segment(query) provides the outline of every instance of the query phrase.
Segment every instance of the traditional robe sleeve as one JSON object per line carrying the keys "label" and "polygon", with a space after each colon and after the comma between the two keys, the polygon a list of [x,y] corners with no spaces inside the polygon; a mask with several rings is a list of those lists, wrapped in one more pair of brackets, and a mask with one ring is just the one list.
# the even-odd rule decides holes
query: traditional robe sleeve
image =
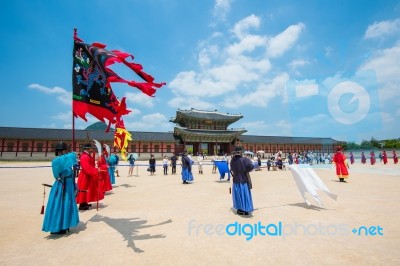
{"label": "traditional robe sleeve", "polygon": [[74,153],[69,153],[55,158],[52,162],[52,167],[53,175],[55,178],[66,177],[72,175],[73,172],[72,167],[77,163],[76,154]]}
{"label": "traditional robe sleeve", "polygon": [[98,169],[94,167],[91,165],[89,160],[81,160],[81,167],[88,175],[93,176],[98,174]]}

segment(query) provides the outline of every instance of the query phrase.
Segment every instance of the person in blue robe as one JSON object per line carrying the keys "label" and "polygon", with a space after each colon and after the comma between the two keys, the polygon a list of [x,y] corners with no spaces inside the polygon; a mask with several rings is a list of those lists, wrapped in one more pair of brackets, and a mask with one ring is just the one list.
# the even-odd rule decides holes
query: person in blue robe
{"label": "person in blue robe", "polygon": [[115,184],[115,170],[118,163],[118,156],[116,154],[112,154],[108,159],[107,161],[108,165],[108,170],[110,178],[111,184]]}
{"label": "person in blue robe", "polygon": [[75,179],[73,167],[77,164],[76,153],[67,153],[67,144],[62,142],[57,144],[55,149],[57,158],[56,156],[52,162],[52,170],[55,181],[51,188],[47,204],[42,227],[42,231],[47,232],[51,232],[51,234],[66,234],[69,228],[77,226],[79,223],[79,217],[77,205],[75,198],[76,187],[75,184]]}
{"label": "person in blue robe", "polygon": [[234,151],[234,155],[230,163],[230,167],[233,180],[232,191],[233,207],[237,210],[237,214],[242,215],[248,215],[252,213],[254,209],[251,191],[252,185],[249,173],[254,169],[254,165],[252,161],[248,158],[242,156],[243,148],[239,146],[237,146]]}
{"label": "person in blue robe", "polygon": [[192,162],[188,156],[187,157],[187,153],[185,150],[182,154],[181,163],[182,161],[182,178],[183,184],[190,184],[188,183],[194,180],[192,172],[192,168],[193,160]]}

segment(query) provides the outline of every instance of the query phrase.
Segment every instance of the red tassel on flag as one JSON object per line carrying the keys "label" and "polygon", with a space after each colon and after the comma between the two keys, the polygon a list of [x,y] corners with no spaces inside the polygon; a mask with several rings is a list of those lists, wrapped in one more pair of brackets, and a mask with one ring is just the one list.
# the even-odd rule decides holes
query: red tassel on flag
{"label": "red tassel on flag", "polygon": [[44,190],[43,193],[43,201],[40,214],[44,214],[44,204],[46,192],[45,191],[45,186],[43,185]]}

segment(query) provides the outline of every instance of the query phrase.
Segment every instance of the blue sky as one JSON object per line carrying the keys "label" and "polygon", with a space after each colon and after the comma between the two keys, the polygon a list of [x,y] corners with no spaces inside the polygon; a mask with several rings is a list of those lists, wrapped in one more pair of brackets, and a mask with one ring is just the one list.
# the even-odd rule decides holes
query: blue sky
{"label": "blue sky", "polygon": [[[73,29],[77,27],[79,37],[88,43],[97,42],[106,44],[109,50],[121,50],[135,55],[134,62],[142,64],[145,71],[155,77],[156,82],[166,82],[167,85],[158,90],[154,98],[146,96],[136,89],[122,84],[113,83],[114,93],[119,97],[125,96],[131,113],[124,117],[126,129],[133,131],[172,131],[174,126],[169,120],[176,115],[176,109],[217,110],[224,113],[241,114],[245,117],[230,126],[234,128],[246,128],[251,135],[310,137],[330,137],[340,140],[357,142],[374,137],[378,139],[400,138],[400,1],[284,1],[246,0],[134,0],[40,1],[20,0],[3,2],[0,12],[1,59],[2,95],[0,126],[51,128],[72,128],[71,102]],[[123,66],[113,66],[114,70],[126,79],[141,80]],[[84,128],[97,121],[88,114],[89,122],[75,119],[76,128]]]}

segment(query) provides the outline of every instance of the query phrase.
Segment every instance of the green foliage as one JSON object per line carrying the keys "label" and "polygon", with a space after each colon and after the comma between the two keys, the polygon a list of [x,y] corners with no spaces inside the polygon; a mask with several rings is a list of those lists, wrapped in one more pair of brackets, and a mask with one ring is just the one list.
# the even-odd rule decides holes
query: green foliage
{"label": "green foliage", "polygon": [[384,142],[384,148],[397,149],[399,149],[400,147],[400,139],[390,139],[385,141]]}
{"label": "green foliage", "polygon": [[342,144],[342,146],[345,150],[349,150],[372,149],[400,149],[400,139],[391,139],[387,140],[379,141],[373,137],[372,136],[371,140],[364,140],[359,144],[352,142],[346,142]]}

